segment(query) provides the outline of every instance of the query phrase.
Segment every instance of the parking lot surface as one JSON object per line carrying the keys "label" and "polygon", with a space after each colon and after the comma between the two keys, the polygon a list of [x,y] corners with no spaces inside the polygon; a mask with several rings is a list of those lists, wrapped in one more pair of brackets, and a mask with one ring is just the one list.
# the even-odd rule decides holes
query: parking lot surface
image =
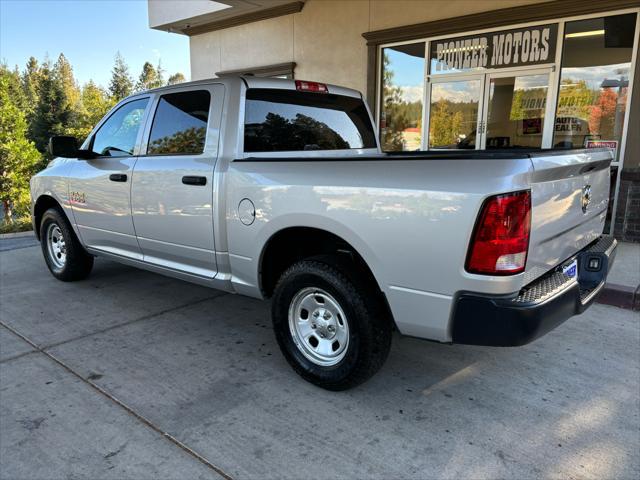
{"label": "parking lot surface", "polygon": [[0,251],[0,478],[291,478],[640,478],[640,324],[638,313],[598,304],[527,347],[508,349],[441,345],[395,335],[391,355],[382,370],[366,384],[348,392],[332,393],[314,387],[296,376],[281,356],[271,330],[268,303],[218,292],[98,259],[91,277],[84,282],[61,283],[49,275],[37,245]]}

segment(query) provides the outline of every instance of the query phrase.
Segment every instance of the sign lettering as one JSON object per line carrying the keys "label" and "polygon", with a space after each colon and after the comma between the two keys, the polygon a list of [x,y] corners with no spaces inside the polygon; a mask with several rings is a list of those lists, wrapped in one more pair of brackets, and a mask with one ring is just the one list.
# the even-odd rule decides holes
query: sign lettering
{"label": "sign lettering", "polygon": [[547,25],[459,38],[438,40],[431,43],[431,74],[490,68],[499,68],[547,63],[555,61],[555,50],[557,35],[557,24]]}

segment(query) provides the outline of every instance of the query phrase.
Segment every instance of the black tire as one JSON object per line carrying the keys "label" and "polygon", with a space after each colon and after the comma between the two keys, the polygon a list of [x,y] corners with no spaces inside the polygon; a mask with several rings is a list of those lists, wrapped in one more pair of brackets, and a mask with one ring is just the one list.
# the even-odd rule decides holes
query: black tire
{"label": "black tire", "polygon": [[[391,346],[392,323],[381,293],[362,276],[357,274],[354,266],[346,265],[335,257],[313,257],[294,264],[283,273],[276,286],[272,302],[272,314],[274,329],[278,343],[286,359],[296,372],[306,380],[325,389],[336,391],[349,389],[366,381],[381,368],[387,357]],[[337,364],[329,366],[320,365],[310,360],[296,344],[289,323],[289,309],[298,293],[309,288],[319,288],[331,295],[338,303],[348,320],[348,342],[344,356]]]}
{"label": "black tire", "polygon": [[[66,217],[63,212],[56,208],[51,208],[44,213],[40,225],[40,239],[41,247],[47,266],[54,277],[62,281],[72,281],[81,280],[87,277],[92,270],[94,258],[86,252],[80,243]],[[48,236],[50,229],[55,230],[56,225],[63,238],[66,258],[62,265],[59,258],[57,262],[52,256],[56,253],[51,253],[48,243]]]}

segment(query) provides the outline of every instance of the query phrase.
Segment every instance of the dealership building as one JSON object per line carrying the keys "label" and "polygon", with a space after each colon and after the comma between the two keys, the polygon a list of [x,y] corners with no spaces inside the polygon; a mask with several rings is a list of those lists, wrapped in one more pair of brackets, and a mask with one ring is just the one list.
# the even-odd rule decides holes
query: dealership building
{"label": "dealership building", "polygon": [[149,0],[149,27],[189,36],[192,80],[236,74],[302,79],[337,84],[362,91],[375,117],[383,150],[513,149],[524,148],[592,148],[607,146],[615,150],[611,179],[610,217],[607,228],[621,240],[640,242],[640,75],[637,61],[640,26],[640,0],[312,0],[192,0],[188,2],[169,0]]}

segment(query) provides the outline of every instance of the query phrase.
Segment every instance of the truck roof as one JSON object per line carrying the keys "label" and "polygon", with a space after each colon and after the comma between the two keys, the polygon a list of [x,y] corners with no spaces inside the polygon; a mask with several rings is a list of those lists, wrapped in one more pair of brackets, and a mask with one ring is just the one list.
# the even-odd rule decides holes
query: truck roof
{"label": "truck roof", "polygon": [[[273,89],[296,90],[296,82],[292,79],[287,79],[263,77],[258,77],[247,75],[232,75],[228,76],[204,79],[160,87],[141,92],[137,92],[136,95],[144,93],[155,93],[162,92],[174,89],[215,83],[228,85],[243,82],[247,85],[247,88],[268,88]],[[328,88],[329,93],[358,98],[362,98],[361,93],[356,90],[331,84],[325,84]]]}

